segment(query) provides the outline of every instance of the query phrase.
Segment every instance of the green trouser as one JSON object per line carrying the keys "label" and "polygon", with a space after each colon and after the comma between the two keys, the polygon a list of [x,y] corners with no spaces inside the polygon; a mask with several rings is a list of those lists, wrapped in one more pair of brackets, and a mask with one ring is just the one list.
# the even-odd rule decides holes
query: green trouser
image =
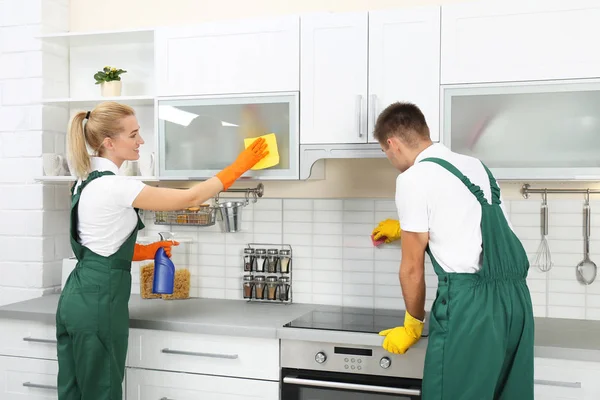
{"label": "green trouser", "polygon": [[131,289],[131,263],[138,230],[144,227],[139,217],[137,226],[116,253],[108,257],[104,257],[79,244],[77,230],[78,221],[77,212],[80,195],[87,184],[100,176],[113,173],[94,171],[82,184],[76,194],[72,192],[71,215],[71,245],[78,262],[66,283],[59,300],[56,317],[56,333],[58,344],[58,400],[122,400],[122,384],[124,377],[128,341],[129,319],[128,303]]}
{"label": "green trouser", "polygon": [[429,334],[423,381],[423,400],[532,400],[534,396],[534,323],[532,305],[526,279],[529,267],[528,259],[521,243],[509,226],[500,206],[500,191],[490,171],[486,168],[492,191],[492,205],[487,202],[481,189],[448,162],[437,158],[429,158],[421,161],[434,162],[447,170],[463,182],[481,204],[482,268],[476,273],[446,273],[434,258],[429,248],[427,250],[439,280],[437,294],[429,318]]}

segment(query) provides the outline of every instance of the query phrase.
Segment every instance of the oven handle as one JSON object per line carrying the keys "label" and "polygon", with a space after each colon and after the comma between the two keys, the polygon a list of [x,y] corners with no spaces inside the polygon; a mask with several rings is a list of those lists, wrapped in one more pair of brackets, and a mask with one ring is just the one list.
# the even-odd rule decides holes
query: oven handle
{"label": "oven handle", "polygon": [[414,396],[421,396],[421,390],[417,389],[397,388],[393,387],[375,386],[359,384],[315,380],[292,377],[284,377],[283,382],[288,384],[309,386],[348,390],[355,390],[378,393],[383,393]]}

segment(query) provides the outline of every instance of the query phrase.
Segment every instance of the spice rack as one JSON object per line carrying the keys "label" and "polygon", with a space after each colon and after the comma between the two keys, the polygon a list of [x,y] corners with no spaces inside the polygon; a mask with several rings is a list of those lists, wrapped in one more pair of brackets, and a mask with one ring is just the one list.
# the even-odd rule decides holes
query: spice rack
{"label": "spice rack", "polygon": [[291,246],[286,244],[248,243],[243,252],[242,261],[244,275],[242,281],[243,297],[249,302],[256,302],[280,304],[292,304],[292,267],[293,252]]}

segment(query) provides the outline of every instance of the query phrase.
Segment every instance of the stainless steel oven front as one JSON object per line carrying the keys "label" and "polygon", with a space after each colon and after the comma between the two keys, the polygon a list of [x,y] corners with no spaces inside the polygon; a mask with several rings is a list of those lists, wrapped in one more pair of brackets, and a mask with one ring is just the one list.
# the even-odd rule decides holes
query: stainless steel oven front
{"label": "stainless steel oven front", "polygon": [[392,355],[379,346],[352,346],[341,344],[304,341],[281,340],[281,400],[386,400],[390,399],[413,400],[421,399],[423,356],[416,351],[412,354]]}

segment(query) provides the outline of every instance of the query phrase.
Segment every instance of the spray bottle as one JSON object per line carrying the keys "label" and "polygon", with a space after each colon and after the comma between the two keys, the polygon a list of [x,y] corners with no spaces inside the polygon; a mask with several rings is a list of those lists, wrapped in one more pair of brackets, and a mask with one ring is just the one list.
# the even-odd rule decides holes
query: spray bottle
{"label": "spray bottle", "polygon": [[[171,260],[167,255],[163,247],[160,247],[155,254],[154,263],[153,293],[158,294],[172,294],[174,289],[175,266]],[[159,233],[161,241],[165,240],[163,233]]]}

